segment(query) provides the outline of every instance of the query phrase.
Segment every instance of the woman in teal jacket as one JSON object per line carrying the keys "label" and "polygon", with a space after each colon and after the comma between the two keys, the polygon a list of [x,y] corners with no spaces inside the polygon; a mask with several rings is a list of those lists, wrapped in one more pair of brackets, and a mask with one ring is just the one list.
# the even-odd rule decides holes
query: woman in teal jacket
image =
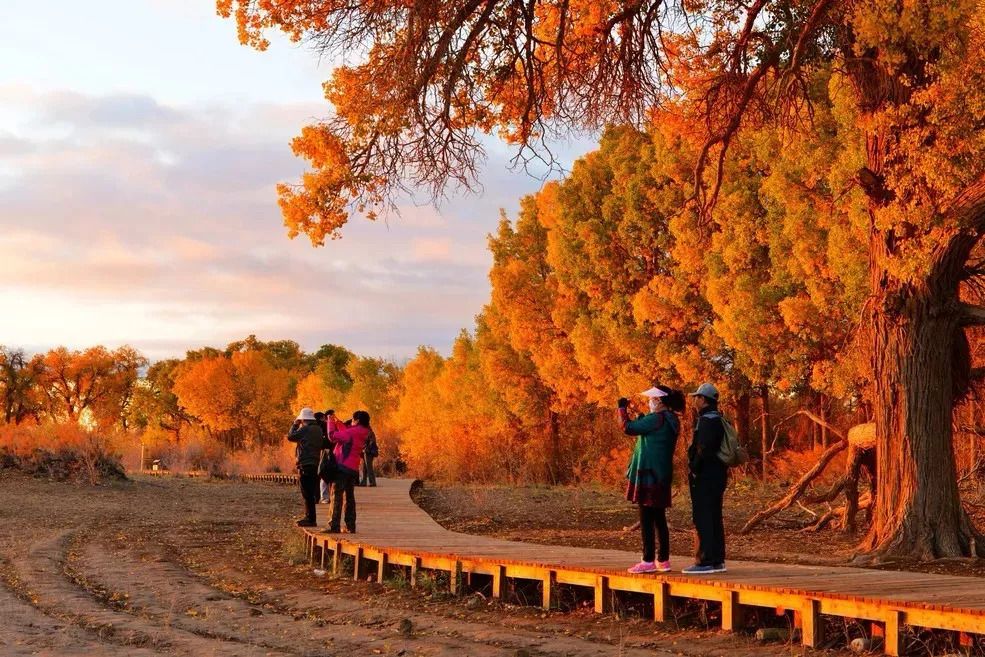
{"label": "woman in teal jacket", "polygon": [[670,571],[669,554],[669,530],[665,510],[670,507],[673,477],[673,460],[680,424],[677,414],[684,409],[683,393],[659,384],[641,394],[648,398],[650,413],[629,420],[628,399],[619,399],[618,419],[625,434],[637,437],[627,472],[627,499],[639,506],[643,553],[643,560],[628,570],[633,574]]}

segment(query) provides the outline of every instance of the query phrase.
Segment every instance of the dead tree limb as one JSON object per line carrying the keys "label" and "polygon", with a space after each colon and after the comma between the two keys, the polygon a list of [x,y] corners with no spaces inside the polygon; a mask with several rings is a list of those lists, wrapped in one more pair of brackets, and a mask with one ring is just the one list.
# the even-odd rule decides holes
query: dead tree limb
{"label": "dead tree limb", "polygon": [[[847,504],[838,508],[830,509],[813,523],[801,530],[802,532],[809,533],[820,531],[833,522],[837,525],[839,524],[843,529],[847,526],[850,511]],[[871,496],[864,496],[859,500],[857,510],[864,510],[868,511],[871,507],[873,499]]]}
{"label": "dead tree limb", "polygon": [[[875,475],[874,451],[875,441],[875,428],[873,423],[857,425],[848,431],[847,435],[829,426],[830,431],[840,439],[824,451],[816,464],[793,485],[785,496],[767,508],[753,515],[740,531],[744,535],[765,520],[790,507],[802,497],[809,502],[831,502],[843,491],[846,496],[846,501],[843,526],[846,531],[854,531],[856,514],[859,509],[857,486],[861,468],[865,467],[873,480]],[[834,458],[848,447],[852,447],[845,474],[825,491],[812,495],[805,495],[810,485],[825,469]],[[808,411],[799,411],[785,420],[804,414],[820,424],[827,424]],[[815,524],[822,526],[834,518],[836,514],[829,512]]]}
{"label": "dead tree limb", "polygon": [[775,447],[780,433],[779,429],[784,423],[801,416],[806,417],[818,425],[826,428],[841,440],[843,441],[847,440],[845,435],[839,430],[820,417],[808,410],[802,409],[784,418],[774,425],[774,439],[769,450],[768,454],[772,454],[775,450]]}
{"label": "dead tree limb", "polygon": [[[740,531],[741,534],[746,534],[763,521],[790,507],[801,496],[811,483],[826,467],[837,454],[845,450],[848,444],[842,436],[842,439],[830,446],[822,455],[818,461],[790,490],[784,497],[766,509],[755,514],[743,527]],[[841,436],[840,431],[837,435]]]}

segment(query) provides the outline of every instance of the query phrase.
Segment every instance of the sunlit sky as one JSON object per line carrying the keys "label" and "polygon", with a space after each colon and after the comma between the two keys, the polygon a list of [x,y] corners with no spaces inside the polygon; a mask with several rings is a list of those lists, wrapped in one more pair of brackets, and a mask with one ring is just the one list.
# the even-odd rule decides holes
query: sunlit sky
{"label": "sunlit sky", "polygon": [[[304,168],[287,146],[303,124],[330,112],[320,93],[332,67],[309,50],[278,38],[265,54],[238,45],[234,24],[216,17],[213,0],[4,0],[4,17],[0,24],[0,344],[36,351],[52,347],[133,344],[153,359],[181,355],[188,349],[208,344],[219,346],[254,332],[262,339],[293,339],[309,350],[327,342],[341,343],[362,354],[404,359],[424,343],[446,351],[460,328],[469,327],[488,296],[486,235],[495,229],[501,208],[513,217],[522,196],[537,190],[543,182],[522,171],[509,170],[509,149],[491,142],[480,195],[458,195],[435,207],[410,200],[386,223],[355,220],[346,227],[343,239],[314,250],[306,238],[288,240],[276,203],[275,183],[296,178]],[[590,145],[585,141],[560,146],[567,162]]]}

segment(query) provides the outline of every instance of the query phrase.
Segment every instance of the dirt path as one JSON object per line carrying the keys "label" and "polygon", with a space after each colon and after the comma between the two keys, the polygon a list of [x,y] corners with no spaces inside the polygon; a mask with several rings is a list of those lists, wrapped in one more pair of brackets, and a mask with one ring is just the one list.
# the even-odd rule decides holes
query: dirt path
{"label": "dirt path", "polygon": [[662,628],[640,619],[595,616],[588,610],[546,614],[533,608],[423,594],[394,586],[317,577],[301,558],[302,544],[290,524],[298,503],[294,490],[281,486],[177,479],[145,480],[90,489],[17,477],[0,479],[0,655],[190,655],[198,656],[365,655],[485,657],[623,655],[627,657],[662,655],[789,655],[788,646],[761,647],[744,637],[734,637],[711,630]]}

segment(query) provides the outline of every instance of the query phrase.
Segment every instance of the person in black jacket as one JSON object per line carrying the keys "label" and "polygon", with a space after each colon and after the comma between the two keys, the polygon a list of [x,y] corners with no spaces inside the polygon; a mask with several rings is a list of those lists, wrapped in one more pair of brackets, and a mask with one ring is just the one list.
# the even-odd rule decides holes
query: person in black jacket
{"label": "person in black jacket", "polygon": [[692,516],[698,537],[698,544],[695,564],[682,570],[687,574],[702,574],[726,572],[725,561],[725,538],[723,516],[723,504],[728,475],[727,466],[718,456],[726,432],[718,408],[718,391],[711,383],[703,383],[691,396],[698,414],[691,443],[688,450],[689,486],[692,505]]}
{"label": "person in black jacket", "polygon": [[366,487],[377,487],[376,479],[374,467],[374,460],[379,454],[379,449],[375,433],[371,430],[363,451],[363,459],[361,465],[361,477],[359,486]]}
{"label": "person in black jacket", "polygon": [[303,408],[294,423],[288,435],[288,440],[297,444],[296,453],[300,487],[305,506],[306,515],[296,523],[300,527],[316,527],[316,506],[319,496],[319,485],[318,468],[321,451],[328,447],[328,442],[311,408]]}

